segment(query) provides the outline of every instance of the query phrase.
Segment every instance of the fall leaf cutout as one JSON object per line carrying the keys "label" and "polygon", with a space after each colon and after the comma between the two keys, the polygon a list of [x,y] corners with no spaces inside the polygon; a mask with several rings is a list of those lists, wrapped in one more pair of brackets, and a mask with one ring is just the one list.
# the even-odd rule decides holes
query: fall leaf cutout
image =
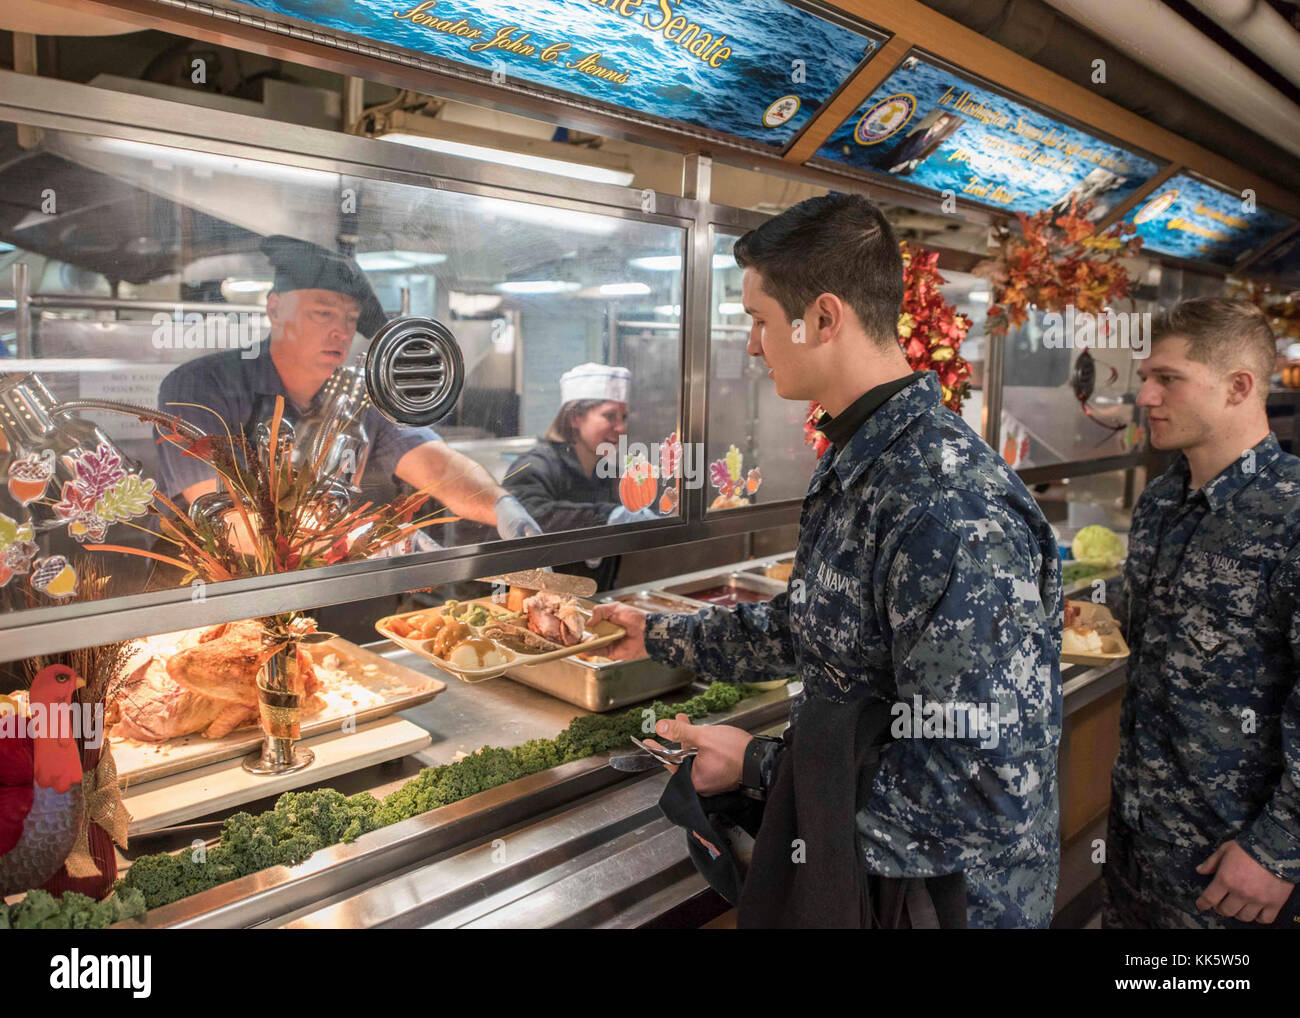
{"label": "fall leaf cutout", "polygon": [[665,481],[670,480],[679,475],[682,455],[682,446],[677,433],[673,432],[660,446],[660,477]]}
{"label": "fall leaf cutout", "polygon": [[719,492],[720,497],[724,499],[737,498],[746,501],[744,496],[755,494],[762,481],[761,471],[756,467],[750,470],[748,475],[744,474],[744,456],[733,443],[723,458],[715,461],[709,467],[710,482]]}
{"label": "fall leaf cutout", "polygon": [[76,479],[64,483],[61,494],[61,501],[54,506],[55,513],[68,524],[68,534],[79,542],[103,540],[110,524],[144,516],[152,502],[156,482],[128,472],[120,452],[105,443],[100,443],[95,450],[83,453],[74,459]]}
{"label": "fall leaf cutout", "polygon": [[34,541],[34,528],[30,522],[19,523],[5,514],[0,514],[0,588],[4,587],[14,575],[23,575],[29,572],[38,547]]}

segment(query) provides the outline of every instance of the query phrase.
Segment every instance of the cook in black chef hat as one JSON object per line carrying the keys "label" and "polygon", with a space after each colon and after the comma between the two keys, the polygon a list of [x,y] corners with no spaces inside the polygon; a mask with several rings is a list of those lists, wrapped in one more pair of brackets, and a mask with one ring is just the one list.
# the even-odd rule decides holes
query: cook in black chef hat
{"label": "cook in black chef hat", "polygon": [[272,293],[282,295],[293,291],[314,290],[327,290],[350,297],[357,302],[360,312],[356,330],[370,338],[388,319],[365,274],[354,260],[310,242],[283,235],[272,235],[263,240],[260,248],[270,261],[275,271]]}

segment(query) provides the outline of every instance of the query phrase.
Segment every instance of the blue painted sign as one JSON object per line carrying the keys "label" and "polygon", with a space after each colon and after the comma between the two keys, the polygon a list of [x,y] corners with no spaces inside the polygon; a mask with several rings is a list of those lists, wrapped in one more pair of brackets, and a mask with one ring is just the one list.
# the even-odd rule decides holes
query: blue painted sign
{"label": "blue painted sign", "polygon": [[919,58],[909,58],[882,83],[853,115],[836,130],[816,154],[816,158],[903,179],[929,189],[998,208],[1032,214],[1050,207],[1068,211],[1071,199],[1096,201],[1091,217],[1097,221],[1158,172],[1156,162],[1084,132],[972,82],[945,67]]}
{"label": "blue painted sign", "polygon": [[1127,221],[1135,225],[1144,242],[1144,250],[1192,260],[1205,260],[1227,267],[1233,266],[1243,254],[1260,248],[1294,223],[1288,216],[1255,205],[1252,194],[1235,194],[1182,174],[1173,177],[1146,200],[1130,211]]}
{"label": "blue painted sign", "polygon": [[652,116],[780,147],[792,140],[885,36],[850,27],[778,0],[354,0],[238,0],[242,4],[309,22],[322,28],[456,62]]}

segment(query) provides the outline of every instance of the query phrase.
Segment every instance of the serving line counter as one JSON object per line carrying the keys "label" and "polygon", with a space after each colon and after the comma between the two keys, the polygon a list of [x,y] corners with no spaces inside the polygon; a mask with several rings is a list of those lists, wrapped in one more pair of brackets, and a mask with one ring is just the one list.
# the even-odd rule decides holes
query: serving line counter
{"label": "serving line counter", "polygon": [[[20,344],[0,372],[0,395],[9,394],[0,531],[14,574],[0,584],[0,665],[148,636],[373,600],[499,573],[646,551],[684,562],[701,543],[795,524],[814,458],[802,440],[802,411],[735,367],[739,268],[729,254],[735,239],[768,217],[713,201],[711,159],[685,156],[681,194],[658,194],[650,211],[640,189],[574,180],[170,102],[0,71],[0,179],[13,194],[37,195],[56,174],[62,214],[95,223],[73,237],[19,208],[0,228],[10,253]],[[503,536],[483,519],[463,535],[427,522],[440,547],[379,558],[347,546],[345,557],[241,565],[237,573],[159,574],[148,553],[147,494],[167,487],[156,432],[132,408],[185,405],[162,396],[165,379],[203,356],[252,364],[276,341],[258,304],[236,304],[228,294],[276,276],[270,232],[332,250],[339,235],[355,236],[380,306],[453,323],[470,378],[455,413],[436,424],[452,447],[503,481],[519,453],[557,412],[560,371],[596,358],[632,373],[628,434],[648,450],[619,498],[640,508],[633,522],[557,523],[536,536]],[[511,831],[529,830],[547,846],[540,869],[502,870],[530,894],[570,875],[586,851],[601,869],[582,878],[631,910],[643,923],[674,912],[672,885],[691,898],[700,890],[652,809],[658,775],[633,779],[612,770],[605,754],[561,765],[318,852],[300,866],[258,872],[150,912],[150,925],[251,925],[276,921],[363,893],[405,869],[438,867]],[[302,733],[318,759],[302,772],[262,776],[215,802],[200,775],[188,788],[128,786],[128,809],[153,790],[155,809],[139,809],[131,855],[182,848],[214,834],[216,824],[150,837],[150,829],[219,820],[234,810],[265,811],[281,791],[314,787],[385,794],[425,767],[486,745],[505,747],[559,734],[576,715],[678,696],[647,687],[614,689],[597,663],[581,681],[530,689],[505,677],[472,687],[382,640],[362,648],[447,685],[432,701],[396,716],[358,720],[357,733]],[[758,593],[780,589],[764,571],[774,557],[654,581],[676,597]],[[763,729],[784,722],[790,690],[750,697],[712,720]],[[49,262],[85,269],[85,284],[54,308],[29,268]],[[103,487],[99,502],[53,513],[53,496],[73,483]],[[401,502],[393,479],[375,465],[365,477],[384,490],[364,499],[388,512]],[[676,444],[693,455],[657,486],[644,470]],[[1096,758],[1080,808],[1090,823],[1110,759]],[[661,855],[648,862],[620,840],[644,825]],[[164,237],[163,253],[142,257],[133,236]],[[329,747],[358,746],[373,737],[372,751],[334,759]],[[373,914],[401,917],[414,908],[395,900]],[[665,876],[650,880],[622,867],[631,860]],[[215,298],[200,314],[188,297],[199,289]],[[309,406],[302,434],[326,425]],[[27,410],[38,403],[46,416],[35,434]],[[582,914],[558,905],[538,922]],[[1111,711],[1105,696],[1079,712]],[[1110,714],[1090,723],[1103,738]],[[260,409],[244,425],[270,424]],[[193,315],[197,332],[174,334]],[[230,397],[236,385],[200,397]]]}
{"label": "serving line counter", "polygon": [[[682,833],[664,818],[656,805],[668,778],[661,769],[632,775],[610,767],[610,757],[633,749],[628,746],[534,774],[362,836],[356,842],[323,848],[297,867],[275,867],[150,911],[139,926],[184,928],[251,927],[332,928],[425,927],[626,927],[702,925],[726,909],[690,863]],[[551,738],[586,710],[506,677],[469,685],[388,640],[365,646],[388,661],[446,681],[447,689],[435,699],[400,714],[401,718],[428,732],[430,744],[417,752],[323,782],[308,781],[302,788],[329,787],[346,794],[367,791],[382,799],[427,766],[445,764],[484,745],[513,746],[534,738]],[[1075,844],[1086,844],[1099,817],[1104,818],[1111,756],[1106,756],[1124,678],[1123,663],[1102,667],[1064,666],[1064,691],[1061,787],[1063,853],[1061,907],[1088,897],[1097,873],[1070,862]],[[750,696],[728,711],[709,716],[704,723],[736,725],[756,733],[779,733],[787,722],[790,701],[803,687],[795,682]],[[720,577],[752,577],[791,557],[784,553],[609,592],[608,597],[677,588]],[[190,847],[193,838],[215,837],[215,828],[189,827],[134,839],[130,855]],[[673,702],[704,690],[706,683],[696,682],[659,698]],[[242,807],[254,813],[273,805],[269,799]]]}

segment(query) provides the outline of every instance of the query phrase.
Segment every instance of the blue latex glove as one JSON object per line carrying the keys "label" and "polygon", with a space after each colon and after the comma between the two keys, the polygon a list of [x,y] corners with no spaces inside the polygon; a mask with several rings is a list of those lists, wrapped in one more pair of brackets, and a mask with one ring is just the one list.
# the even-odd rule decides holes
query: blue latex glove
{"label": "blue latex glove", "polygon": [[656,520],[660,517],[648,507],[633,513],[624,506],[620,505],[613,510],[607,520],[607,525],[614,525],[638,522],[643,522]]}
{"label": "blue latex glove", "polygon": [[498,532],[503,539],[514,539],[541,535],[543,531],[537,523],[516,498],[510,495],[504,495],[495,502],[495,510]]}

